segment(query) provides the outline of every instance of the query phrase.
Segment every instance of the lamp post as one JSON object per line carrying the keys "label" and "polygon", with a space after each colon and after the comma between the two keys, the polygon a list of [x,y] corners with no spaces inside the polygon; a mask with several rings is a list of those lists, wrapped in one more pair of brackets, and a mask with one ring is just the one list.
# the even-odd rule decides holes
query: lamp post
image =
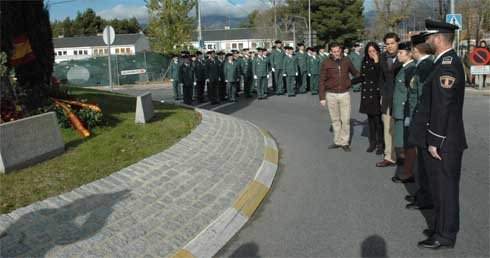
{"label": "lamp post", "polygon": [[311,23],[311,0],[308,0],[308,22],[309,38],[308,47],[311,47],[312,41]]}

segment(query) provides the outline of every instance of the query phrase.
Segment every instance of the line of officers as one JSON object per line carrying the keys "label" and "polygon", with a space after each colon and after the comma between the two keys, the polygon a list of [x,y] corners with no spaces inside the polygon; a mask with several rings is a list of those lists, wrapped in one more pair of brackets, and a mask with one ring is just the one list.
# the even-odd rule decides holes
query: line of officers
{"label": "line of officers", "polygon": [[[200,50],[191,55],[189,51],[182,51],[180,56],[174,55],[168,69],[168,73],[171,81],[175,100],[183,100],[185,104],[192,105],[194,99],[199,103],[205,102],[205,91],[211,104],[218,104],[223,101],[236,102],[243,85],[243,93],[246,98],[251,98],[256,92],[258,99],[265,99],[270,95],[280,95],[287,94],[290,98],[299,93],[306,93],[309,88],[312,95],[318,94],[320,67],[322,61],[326,59],[328,55],[323,47],[316,48],[312,47],[305,48],[303,43],[297,44],[297,50],[290,46],[283,46],[281,40],[276,40],[275,45],[270,52],[264,48],[257,48],[255,52],[248,49],[242,49],[241,53],[237,50],[233,50],[229,53],[219,52],[212,50],[207,52],[205,57]],[[272,88],[269,90],[269,82],[272,78]]]}

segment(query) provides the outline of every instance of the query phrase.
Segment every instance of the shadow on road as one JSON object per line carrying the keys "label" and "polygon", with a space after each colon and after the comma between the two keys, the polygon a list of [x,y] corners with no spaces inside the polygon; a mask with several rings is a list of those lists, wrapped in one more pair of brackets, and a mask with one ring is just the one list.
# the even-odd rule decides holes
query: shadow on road
{"label": "shadow on road", "polygon": [[75,201],[60,208],[50,209],[43,209],[28,213],[22,216],[2,233],[3,237],[0,240],[1,251],[0,252],[0,257],[11,257],[24,256],[29,252],[35,251],[30,254],[36,257],[43,257],[53,248],[58,245],[66,245],[90,238],[103,228],[106,223],[107,218],[111,215],[114,205],[125,198],[129,197],[129,190],[125,190],[112,193],[92,195]]}
{"label": "shadow on road", "polygon": [[371,235],[362,242],[361,247],[361,257],[374,257],[383,258],[387,257],[387,249],[385,240],[381,237],[377,235]]}
{"label": "shadow on road", "polygon": [[230,256],[231,257],[238,257],[245,258],[245,257],[249,258],[253,257],[257,258],[261,257],[258,254],[259,249],[257,245],[258,244],[256,244],[252,242],[247,242],[249,243],[246,243],[237,248]]}

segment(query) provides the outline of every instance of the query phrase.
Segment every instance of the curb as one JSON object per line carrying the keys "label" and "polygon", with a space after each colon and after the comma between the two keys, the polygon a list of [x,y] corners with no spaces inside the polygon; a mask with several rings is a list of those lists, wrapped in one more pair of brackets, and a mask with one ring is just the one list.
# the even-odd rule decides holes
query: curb
{"label": "curb", "polygon": [[[246,121],[261,132],[264,138],[265,147],[263,161],[256,174],[254,180],[249,183],[235,201],[232,206],[227,209],[194,238],[184,246],[168,257],[173,258],[211,258],[244,226],[253,215],[270,190],[276,173],[278,168],[279,154],[278,148],[276,142],[266,130],[258,127],[249,121]],[[199,112],[198,108],[194,109]]]}

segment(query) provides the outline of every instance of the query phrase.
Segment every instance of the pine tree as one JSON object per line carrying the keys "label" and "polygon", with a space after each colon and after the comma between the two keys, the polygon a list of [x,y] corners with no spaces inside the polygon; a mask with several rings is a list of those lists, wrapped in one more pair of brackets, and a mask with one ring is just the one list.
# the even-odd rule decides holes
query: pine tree
{"label": "pine tree", "polygon": [[196,3],[196,0],[146,0],[149,16],[149,21],[148,30],[150,42],[152,46],[152,51],[163,53],[171,53],[183,48],[191,41],[192,34],[194,30],[194,18],[189,16],[189,13]]}

